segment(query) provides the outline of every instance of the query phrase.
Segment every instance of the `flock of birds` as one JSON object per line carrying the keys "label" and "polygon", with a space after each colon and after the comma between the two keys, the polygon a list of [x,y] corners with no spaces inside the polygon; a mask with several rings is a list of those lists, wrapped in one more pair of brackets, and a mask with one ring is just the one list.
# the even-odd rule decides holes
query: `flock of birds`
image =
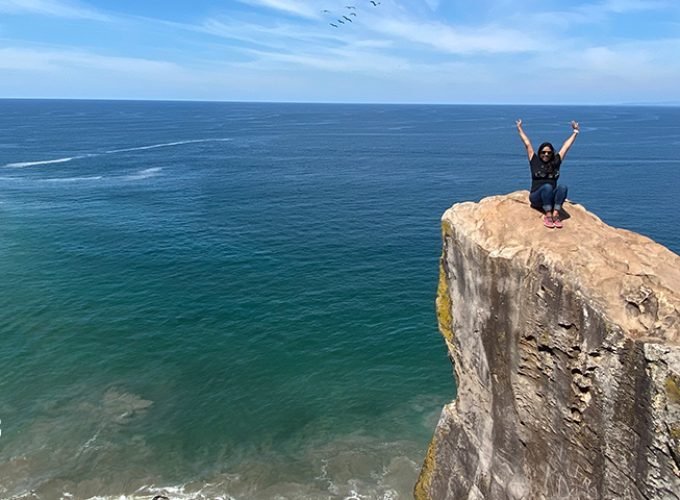
{"label": "flock of birds", "polygon": [[[343,24],[350,23],[354,22],[352,18],[357,16],[356,10],[356,6],[352,5],[346,5],[345,8],[350,12],[346,12],[347,15],[343,14],[337,18],[334,22],[330,22],[329,25],[335,28],[340,28],[339,24]],[[381,5],[381,1],[369,0],[368,2],[374,7]],[[333,14],[330,10],[325,9],[321,12],[324,14]]]}

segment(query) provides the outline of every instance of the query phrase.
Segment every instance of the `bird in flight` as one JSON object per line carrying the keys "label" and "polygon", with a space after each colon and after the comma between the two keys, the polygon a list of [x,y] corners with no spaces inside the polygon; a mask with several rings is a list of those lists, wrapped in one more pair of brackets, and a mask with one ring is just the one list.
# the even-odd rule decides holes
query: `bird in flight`
{"label": "bird in flight", "polygon": [[[353,5],[347,5],[343,6],[350,11],[345,15],[341,14],[341,16],[332,22],[329,22],[329,25],[335,28],[340,28],[339,24],[354,23],[353,19],[350,16],[358,17],[356,11],[357,7]],[[321,12],[325,14],[331,14],[331,11],[327,9],[323,9]],[[380,4],[381,2],[373,0],[369,0],[376,6]],[[0,0],[1,4],[2,0]]]}
{"label": "bird in flight", "polygon": [[380,5],[381,3],[380,1],[376,2],[375,0],[370,0],[370,3],[372,3],[374,7],[375,6]]}

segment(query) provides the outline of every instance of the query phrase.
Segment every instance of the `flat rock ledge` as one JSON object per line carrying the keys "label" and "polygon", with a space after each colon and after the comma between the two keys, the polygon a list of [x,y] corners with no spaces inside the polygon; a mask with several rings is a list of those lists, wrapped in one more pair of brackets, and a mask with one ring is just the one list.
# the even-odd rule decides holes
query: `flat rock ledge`
{"label": "flat rock ledge", "polygon": [[564,229],[548,229],[542,226],[541,214],[528,206],[528,192],[522,191],[453,206],[442,217],[443,246],[437,302],[438,323],[453,363],[458,391],[456,399],[443,409],[415,488],[415,499],[680,499],[680,256],[642,235],[608,226],[580,205],[566,203]]}

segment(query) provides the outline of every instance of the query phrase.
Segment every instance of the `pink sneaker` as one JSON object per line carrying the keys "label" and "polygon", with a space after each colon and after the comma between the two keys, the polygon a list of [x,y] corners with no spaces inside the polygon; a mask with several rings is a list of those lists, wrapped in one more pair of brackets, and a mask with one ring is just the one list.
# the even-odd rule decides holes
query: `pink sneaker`
{"label": "pink sneaker", "polygon": [[553,224],[555,228],[563,228],[563,225],[560,219],[558,218],[553,218]]}
{"label": "pink sneaker", "polygon": [[555,226],[551,217],[550,217],[546,215],[543,218],[543,222],[546,227],[549,228],[554,228]]}

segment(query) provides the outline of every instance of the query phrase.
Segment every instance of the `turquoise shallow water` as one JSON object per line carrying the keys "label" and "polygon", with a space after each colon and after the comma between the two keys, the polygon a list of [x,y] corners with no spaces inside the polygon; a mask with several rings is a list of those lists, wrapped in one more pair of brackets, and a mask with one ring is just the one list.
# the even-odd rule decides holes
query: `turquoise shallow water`
{"label": "turquoise shallow water", "polygon": [[528,187],[528,167],[513,122],[521,116],[534,143],[547,139],[559,143],[569,134],[568,120],[580,119],[584,130],[563,166],[563,180],[570,185],[570,196],[612,224],[644,233],[679,252],[680,222],[663,214],[680,193],[680,112],[679,108],[404,106],[48,101],[0,101],[0,429],[0,495],[44,498],[137,495],[169,490],[178,497],[291,498],[408,498],[441,407],[456,395],[452,371],[435,325],[434,305],[440,248],[439,217],[453,203]]}

